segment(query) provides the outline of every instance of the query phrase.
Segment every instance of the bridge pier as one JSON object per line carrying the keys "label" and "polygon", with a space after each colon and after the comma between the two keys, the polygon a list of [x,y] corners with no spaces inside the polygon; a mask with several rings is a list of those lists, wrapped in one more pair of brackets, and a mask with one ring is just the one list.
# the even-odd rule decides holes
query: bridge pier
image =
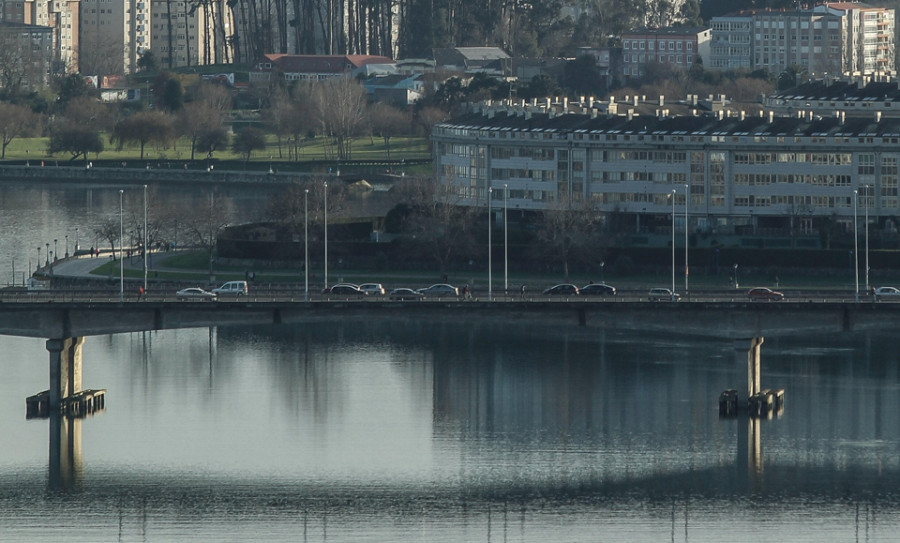
{"label": "bridge pier", "polygon": [[760,358],[761,346],[764,341],[764,337],[753,337],[750,343],[750,347],[747,353],[748,381],[748,399],[761,391],[760,378]]}
{"label": "bridge pier", "polygon": [[46,347],[49,352],[50,364],[50,380],[48,392],[48,401],[50,409],[54,412],[58,412],[63,399],[73,396],[82,391],[82,348],[84,336],[72,338],[52,339],[47,340]]}

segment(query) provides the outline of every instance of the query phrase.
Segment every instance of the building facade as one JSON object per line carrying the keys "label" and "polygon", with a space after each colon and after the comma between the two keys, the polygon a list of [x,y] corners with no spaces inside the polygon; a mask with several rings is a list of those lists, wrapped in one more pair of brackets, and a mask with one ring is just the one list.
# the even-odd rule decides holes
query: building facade
{"label": "building facade", "polygon": [[627,32],[622,34],[623,52],[623,69],[625,77],[638,77],[644,75],[646,66],[652,63],[688,70],[698,58],[708,58],[711,32],[706,28],[684,27],[672,27],[670,28],[646,28]]}
{"label": "building facade", "polygon": [[780,73],[791,66],[798,66],[813,76],[820,77],[851,74],[891,73],[895,69],[894,48],[894,10],[857,3],[841,2],[820,4],[811,9],[795,10],[762,10],[741,12],[712,18],[710,22],[712,33],[708,67],[719,70],[743,68],[768,70],[773,73]]}
{"label": "building facade", "polygon": [[511,209],[538,211],[589,205],[598,212],[631,217],[639,224],[648,217],[668,214],[673,204],[688,211],[691,230],[699,232],[734,232],[740,228],[769,228],[795,232],[812,231],[815,221],[829,219],[850,228],[856,207],[874,217],[900,218],[898,195],[898,170],[900,163],[900,119],[820,117],[807,114],[788,117],[739,115],[669,116],[663,108],[657,116],[605,115],[579,106],[576,114],[559,108],[488,107],[436,125],[433,130],[435,173],[441,187],[440,198],[451,205],[486,206],[488,189],[508,189],[508,204]]}

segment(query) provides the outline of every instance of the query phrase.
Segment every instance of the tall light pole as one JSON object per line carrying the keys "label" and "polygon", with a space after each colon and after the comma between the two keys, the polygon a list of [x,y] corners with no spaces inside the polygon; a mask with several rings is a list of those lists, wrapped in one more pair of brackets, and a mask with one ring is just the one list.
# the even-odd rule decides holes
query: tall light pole
{"label": "tall light pole", "polygon": [[508,184],[504,184],[504,292],[508,295],[509,291],[508,286],[508,208],[508,195],[509,193]]}
{"label": "tall light pole", "polygon": [[685,184],[685,259],[685,296],[688,292],[689,267],[688,262],[688,247],[689,243],[688,234],[688,227],[689,189],[689,185]]}
{"label": "tall light pole", "polygon": [[492,193],[492,189],[489,185],[487,193],[488,223],[488,301],[492,301],[492,234],[491,232],[492,228],[491,204]]}
{"label": "tall light pole", "polygon": [[867,295],[870,291],[869,276],[869,250],[868,227],[868,201],[869,185],[865,185],[865,236],[865,291]]}
{"label": "tall light pole", "polygon": [[58,238],[55,238],[54,241],[54,249],[53,254],[56,255],[55,258],[58,258]]}
{"label": "tall light pole", "polygon": [[143,245],[143,272],[144,280],[143,285],[145,293],[147,291],[148,265],[149,250],[148,245],[148,233],[147,228],[148,224],[147,217],[147,184],[143,185],[144,193],[144,212]]}
{"label": "tall light pole", "polygon": [[45,253],[45,266],[49,266],[50,262],[50,257],[49,242],[46,242],[45,245],[46,250]]}
{"label": "tall light pole", "polygon": [[671,192],[672,208],[672,237],[671,241],[672,253],[671,259],[672,263],[671,268],[671,286],[672,300],[674,300],[675,292],[675,201],[676,191],[674,188]]}
{"label": "tall light pole", "polygon": [[124,240],[123,211],[123,200],[124,190],[120,189],[120,256],[120,302],[124,300],[124,258],[121,252],[123,247]]}
{"label": "tall light pole", "polygon": [[41,248],[39,245],[37,248],[37,257],[35,273],[39,268],[40,266],[40,258]]}
{"label": "tall light pole", "polygon": [[738,269],[739,266],[736,262],[733,266],[734,274],[733,272],[734,280],[734,284],[736,289],[740,288],[739,287],[738,276],[737,277]]}
{"label": "tall light pole", "polygon": [[66,234],[65,237],[65,258],[68,258],[69,256],[68,241],[68,234]]}
{"label": "tall light pole", "polygon": [[75,245],[74,249],[76,253],[79,249],[79,228],[77,227],[74,229],[76,230],[75,241]]}
{"label": "tall light pole", "polygon": [[304,234],[305,256],[304,262],[305,270],[305,286],[304,290],[305,294],[305,301],[309,302],[309,268],[308,264],[309,260],[308,249],[308,197],[309,189],[304,189]]}
{"label": "tall light pole", "polygon": [[328,245],[327,222],[327,180],[324,184],[324,255],[325,259],[324,266],[324,286],[326,290],[328,287]]}
{"label": "tall light pole", "polygon": [[853,190],[854,202],[854,254],[855,292],[855,301],[859,303],[859,284],[858,261],[858,232],[857,218],[858,196],[858,190]]}

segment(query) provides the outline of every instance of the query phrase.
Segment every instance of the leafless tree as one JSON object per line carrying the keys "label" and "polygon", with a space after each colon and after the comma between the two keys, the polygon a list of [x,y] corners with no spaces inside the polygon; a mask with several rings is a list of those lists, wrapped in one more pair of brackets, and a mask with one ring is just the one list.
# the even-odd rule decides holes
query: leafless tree
{"label": "leafless tree", "polygon": [[552,207],[543,211],[536,232],[539,243],[537,249],[542,257],[555,259],[563,265],[564,281],[569,281],[570,265],[574,259],[590,260],[592,255],[600,254],[598,247],[600,237],[598,215],[588,202],[574,202],[562,197],[554,203]]}
{"label": "leafless tree", "polygon": [[366,125],[365,115],[366,93],[362,86],[353,79],[341,77],[322,82],[315,86],[312,96],[312,101],[316,118],[324,135],[332,139],[336,147],[336,155],[339,160],[351,158],[352,139],[360,134]]}
{"label": "leafless tree", "polygon": [[127,143],[135,143],[140,145],[140,157],[143,161],[145,148],[148,143],[155,143],[162,146],[167,146],[174,133],[172,120],[170,116],[160,111],[150,111],[137,113],[118,122],[113,130],[113,140],[118,143],[118,149],[122,149],[123,145]]}
{"label": "leafless tree", "polygon": [[370,106],[368,114],[372,131],[383,138],[385,146],[387,160],[391,160],[390,151],[390,138],[395,135],[410,132],[411,124],[410,116],[406,113],[394,107],[379,102]]}
{"label": "leafless tree", "polygon": [[38,88],[48,83],[49,67],[47,63],[49,59],[42,56],[39,38],[31,39],[30,33],[22,34],[11,30],[0,30],[0,85],[3,95],[10,98],[18,97],[25,91]]}
{"label": "leafless tree", "polygon": [[0,152],[0,158],[5,158],[5,153],[8,145],[17,137],[27,136],[39,132],[39,117],[27,106],[19,104],[12,104],[4,102],[0,102],[0,143],[2,143],[2,152]]}

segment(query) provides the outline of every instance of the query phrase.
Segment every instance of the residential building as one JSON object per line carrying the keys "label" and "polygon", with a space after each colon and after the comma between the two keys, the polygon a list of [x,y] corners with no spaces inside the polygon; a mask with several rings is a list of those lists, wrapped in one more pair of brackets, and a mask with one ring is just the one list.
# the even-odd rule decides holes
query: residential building
{"label": "residential building", "polygon": [[815,115],[825,117],[839,115],[869,117],[877,112],[886,117],[900,117],[900,80],[885,77],[856,76],[840,80],[829,78],[822,80],[808,82],[786,90],[765,97],[763,106],[779,115],[793,115],[811,112]]}
{"label": "residential building", "polygon": [[667,28],[644,28],[630,31],[622,34],[624,74],[626,78],[644,76],[646,65],[653,63],[688,70],[698,58],[708,58],[711,32],[709,28],[687,27],[669,27]]}
{"label": "residential building", "polygon": [[0,62],[8,66],[13,62],[17,63],[19,70],[7,72],[10,76],[17,73],[18,77],[3,78],[0,84],[5,85],[16,85],[22,90],[31,90],[49,83],[53,54],[53,31],[50,27],[30,24],[6,22],[0,22]]}
{"label": "residential building", "polygon": [[442,188],[441,199],[448,204],[484,207],[487,202],[487,188],[509,187],[509,209],[535,211],[589,205],[601,213],[613,213],[637,225],[670,213],[673,192],[676,206],[685,209],[685,190],[689,187],[687,210],[691,232],[730,232],[761,228],[809,232],[824,221],[834,220],[850,228],[857,204],[873,217],[900,218],[898,187],[900,164],[900,119],[877,116],[851,118],[804,116],[778,117],[770,112],[758,116],[715,114],[674,116],[662,108],[655,115],[603,114],[580,103],[572,107],[552,105],[482,107],[433,128],[435,174]]}
{"label": "residential building", "polygon": [[81,0],[81,18],[79,56],[80,62],[79,69],[82,73],[102,75],[128,73],[136,69],[138,59],[142,53],[150,48],[150,26],[151,4],[148,0],[126,0],[122,2],[111,2],[104,0]]}
{"label": "residential building", "polygon": [[53,57],[51,63],[51,73],[64,73],[78,70],[79,35],[78,31],[80,22],[79,0],[22,0],[14,2],[2,2],[2,20],[8,22],[42,26],[51,28],[51,48]]}
{"label": "residential building", "polygon": [[320,80],[338,77],[354,77],[359,74],[370,75],[377,69],[382,72],[389,72],[393,70],[395,65],[394,61],[387,57],[367,55],[301,55],[267,54],[252,65],[249,76],[250,83],[258,83],[271,81],[275,77],[280,77],[287,81],[310,80]]}
{"label": "residential building", "polygon": [[498,77],[503,77],[511,75],[511,57],[499,47],[457,47],[455,48],[437,48],[433,50],[436,70],[459,72],[471,75],[479,72]]}
{"label": "residential building", "polygon": [[777,74],[792,66],[798,66],[813,77],[840,76],[844,74],[870,74],[878,72],[891,73],[894,69],[894,10],[847,2],[821,4],[810,9],[792,10],[764,10],[746,11],[712,18],[710,22],[712,31],[711,48],[708,67],[717,70],[744,68],[749,69],[764,69]]}

